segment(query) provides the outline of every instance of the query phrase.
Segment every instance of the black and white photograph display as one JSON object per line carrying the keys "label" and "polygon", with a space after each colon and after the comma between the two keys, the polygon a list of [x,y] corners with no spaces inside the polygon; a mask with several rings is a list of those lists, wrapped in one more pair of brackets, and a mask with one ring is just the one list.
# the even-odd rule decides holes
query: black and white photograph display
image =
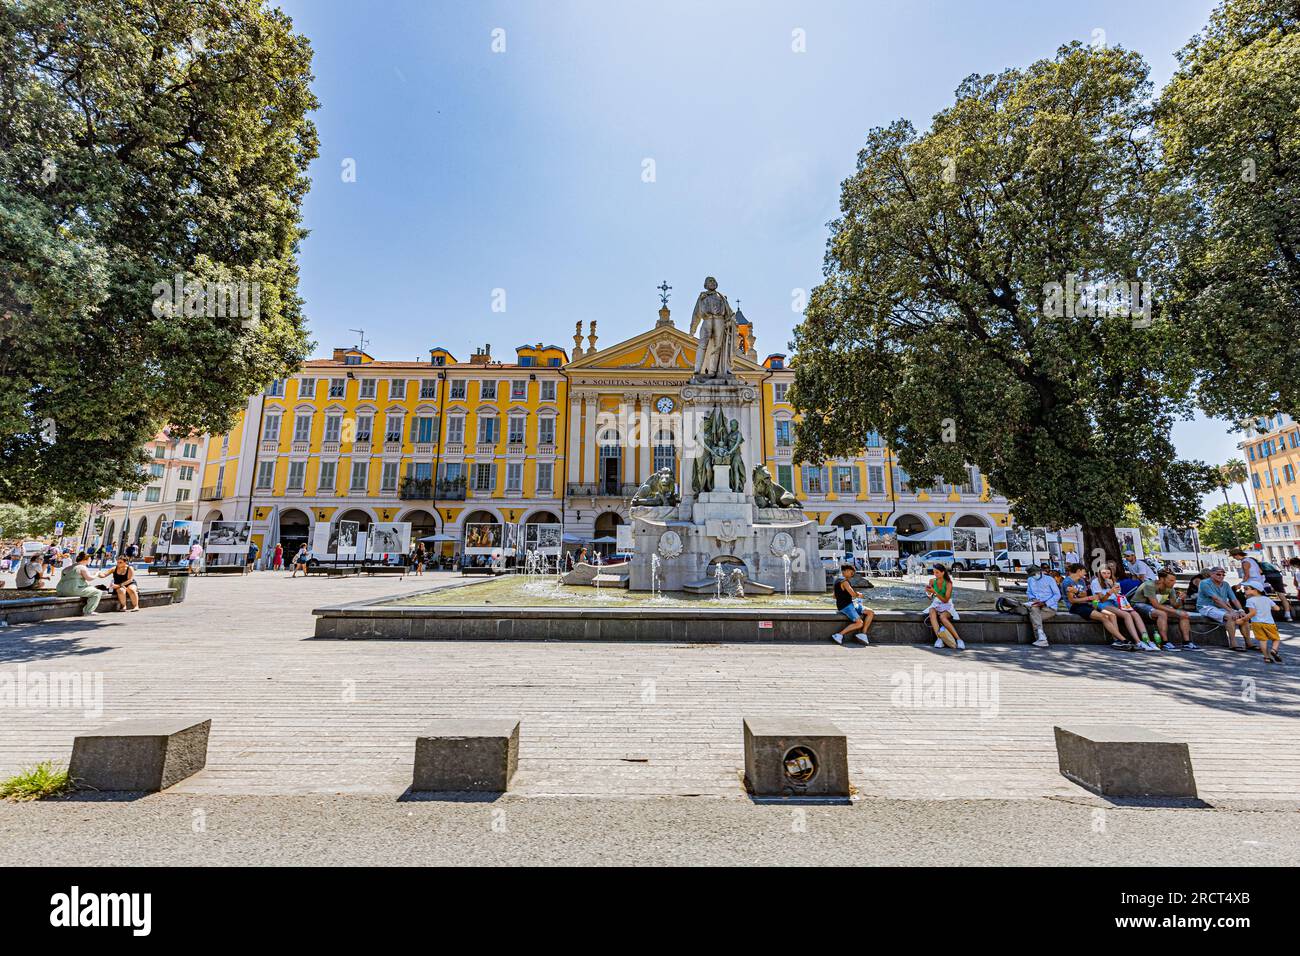
{"label": "black and white photograph display", "polygon": [[360,526],[358,521],[341,520],[335,524],[331,530],[328,550],[330,554],[340,557],[355,557]]}
{"label": "black and white photograph display", "polygon": [[991,530],[986,528],[962,527],[953,527],[952,532],[953,550],[956,557],[988,557],[991,545]]}
{"label": "black and white photograph display", "polygon": [[562,526],[557,523],[530,523],[525,525],[524,546],[525,551],[535,551],[548,556],[554,556],[560,553],[562,545]]}
{"label": "black and white photograph display", "polygon": [[851,548],[850,549],[856,557],[865,557],[868,552],[868,542],[870,527],[866,524],[853,526],[849,529],[850,533]]}
{"label": "black and white photograph display", "polygon": [[1193,528],[1181,528],[1159,527],[1158,534],[1161,556],[1166,559],[1175,560],[1188,560],[1196,558],[1198,550],[1197,531]]}
{"label": "black and white photograph display", "polygon": [[217,521],[211,523],[207,534],[206,551],[215,554],[235,554],[248,552],[252,524],[241,521]]}
{"label": "black and white photograph display", "polygon": [[157,542],[155,548],[155,554],[162,555],[168,555],[171,541],[173,521],[165,518],[161,522]]}
{"label": "black and white photograph display", "polygon": [[412,526],[410,522],[373,522],[369,527],[367,538],[367,550],[370,555],[404,555],[409,551]]}
{"label": "black and white photograph display", "polygon": [[822,525],[818,530],[818,544],[819,554],[824,557],[838,557],[842,558],[845,552],[845,544],[844,529],[837,526]]}

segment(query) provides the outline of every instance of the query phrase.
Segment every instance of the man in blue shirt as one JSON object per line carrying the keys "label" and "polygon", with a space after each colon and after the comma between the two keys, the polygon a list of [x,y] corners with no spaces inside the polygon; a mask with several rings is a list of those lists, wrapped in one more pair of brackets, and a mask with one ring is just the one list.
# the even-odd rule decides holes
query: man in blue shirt
{"label": "man in blue shirt", "polygon": [[1060,589],[1052,576],[1042,572],[1041,568],[1031,565],[1027,570],[1026,598],[1023,602],[1015,601],[1007,601],[1014,607],[1015,612],[1028,617],[1036,635],[1033,647],[1048,647],[1048,642],[1043,625],[1044,621],[1055,617],[1061,597]]}
{"label": "man in blue shirt", "polygon": [[[1230,586],[1226,582],[1226,570],[1220,566],[1210,570],[1208,577],[1200,582],[1197,597],[1197,612],[1222,625],[1226,630],[1230,651],[1246,651],[1245,640],[1240,647],[1236,642],[1237,622],[1245,615]],[[1244,638],[1249,638],[1248,626],[1243,632]]]}

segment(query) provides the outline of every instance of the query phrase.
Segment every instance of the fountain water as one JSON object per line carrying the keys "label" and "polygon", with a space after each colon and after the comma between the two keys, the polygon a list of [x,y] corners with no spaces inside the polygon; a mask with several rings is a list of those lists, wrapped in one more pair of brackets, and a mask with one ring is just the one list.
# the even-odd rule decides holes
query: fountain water
{"label": "fountain water", "polygon": [[723,565],[718,564],[715,569],[716,592],[715,597],[720,600],[723,594],[723,585],[726,575]]}
{"label": "fountain water", "polygon": [[792,580],[792,574],[791,559],[788,554],[782,554],[784,577],[784,593],[787,598],[791,596]]}
{"label": "fountain water", "polygon": [[652,554],[651,575],[651,598],[654,599],[660,596],[662,587],[660,565],[660,556],[656,553]]}

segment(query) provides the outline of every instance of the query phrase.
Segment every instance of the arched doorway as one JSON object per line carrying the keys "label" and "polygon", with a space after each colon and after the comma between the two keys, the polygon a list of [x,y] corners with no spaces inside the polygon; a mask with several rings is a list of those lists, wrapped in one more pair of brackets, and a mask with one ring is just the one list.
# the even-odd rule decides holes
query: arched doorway
{"label": "arched doorway", "polygon": [[358,532],[364,532],[368,531],[371,519],[368,513],[364,511],[356,509],[352,509],[339,516],[338,521],[352,521],[358,523]]}
{"label": "arched doorway", "polygon": [[142,550],[145,539],[148,533],[148,522],[147,518],[142,516],[137,525],[135,534],[133,539],[133,543],[137,544]]}
{"label": "arched doorway", "polygon": [[893,524],[900,538],[899,543],[900,555],[921,554],[932,549],[932,542],[915,542],[900,540],[905,536],[918,534],[928,530],[928,526],[922,518],[914,514],[906,513],[895,516]]}
{"label": "arched doorway", "polygon": [[617,528],[625,522],[617,512],[605,512],[596,518],[594,526],[594,539],[591,546],[605,559],[607,559],[617,551]]}
{"label": "arched doorway", "polygon": [[117,526],[115,520],[110,520],[105,530],[103,540],[106,548],[110,546],[116,547],[115,531]]}
{"label": "arched doorway", "polygon": [[485,510],[477,510],[466,516],[462,522],[463,562],[477,566],[485,566],[491,564],[494,556],[504,548],[504,527],[496,515]]}
{"label": "arched doorway", "polygon": [[[284,567],[291,567],[293,559],[301,546],[305,543],[310,550],[310,517],[301,510],[292,508],[281,513],[279,517],[279,542],[282,546],[282,559]],[[269,542],[272,558],[276,542]]]}

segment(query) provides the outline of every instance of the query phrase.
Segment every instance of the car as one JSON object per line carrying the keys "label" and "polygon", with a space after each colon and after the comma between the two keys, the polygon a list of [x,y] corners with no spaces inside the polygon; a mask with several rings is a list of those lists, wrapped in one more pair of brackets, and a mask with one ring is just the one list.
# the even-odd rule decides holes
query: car
{"label": "car", "polygon": [[952,571],[964,571],[967,567],[967,562],[957,558],[952,550],[937,549],[929,551],[919,556],[919,560],[924,568],[928,570],[938,564],[942,564]]}

